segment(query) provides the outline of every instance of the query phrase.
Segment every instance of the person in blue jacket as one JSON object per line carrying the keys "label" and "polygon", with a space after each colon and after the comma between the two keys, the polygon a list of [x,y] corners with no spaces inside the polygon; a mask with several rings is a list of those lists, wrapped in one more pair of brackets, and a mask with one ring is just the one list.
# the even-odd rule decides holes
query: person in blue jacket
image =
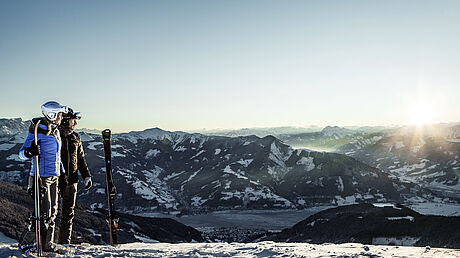
{"label": "person in blue jacket", "polygon": [[[58,177],[64,172],[61,160],[61,140],[58,127],[62,119],[63,114],[68,112],[68,107],[60,105],[58,102],[50,101],[41,106],[43,117],[39,118],[34,118],[29,128],[29,132],[24,144],[21,148],[19,154],[20,158],[26,160],[32,159],[32,164],[29,177],[28,188],[29,194],[33,193],[33,181],[35,163],[35,159],[31,158],[37,155],[39,156],[39,174],[42,188],[46,189],[44,197],[42,201],[42,209],[47,218],[47,222],[48,226],[43,235],[43,250],[47,252],[53,252],[56,246],[54,242],[55,221],[58,210]],[[35,144],[34,137],[34,127],[39,120],[37,139],[38,144]]]}

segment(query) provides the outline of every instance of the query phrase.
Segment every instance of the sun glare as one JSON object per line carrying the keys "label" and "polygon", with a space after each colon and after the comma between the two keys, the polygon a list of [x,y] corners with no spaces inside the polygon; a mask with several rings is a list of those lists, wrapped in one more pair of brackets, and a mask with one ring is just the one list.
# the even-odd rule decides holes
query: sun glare
{"label": "sun glare", "polygon": [[412,119],[411,123],[415,125],[421,126],[429,124],[433,122],[433,117],[434,115],[432,106],[428,104],[425,103],[421,103],[414,106],[411,111],[411,119]]}

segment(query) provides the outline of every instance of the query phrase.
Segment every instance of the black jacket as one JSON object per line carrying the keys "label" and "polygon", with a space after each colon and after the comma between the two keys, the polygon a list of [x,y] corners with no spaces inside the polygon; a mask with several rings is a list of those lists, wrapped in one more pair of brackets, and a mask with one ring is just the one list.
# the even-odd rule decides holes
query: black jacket
{"label": "black jacket", "polygon": [[91,177],[91,175],[86,162],[80,136],[76,132],[72,132],[69,134],[63,131],[61,133],[62,146],[61,151],[61,157],[65,171],[67,179],[68,184],[78,183],[78,178],[77,169],[83,178]]}

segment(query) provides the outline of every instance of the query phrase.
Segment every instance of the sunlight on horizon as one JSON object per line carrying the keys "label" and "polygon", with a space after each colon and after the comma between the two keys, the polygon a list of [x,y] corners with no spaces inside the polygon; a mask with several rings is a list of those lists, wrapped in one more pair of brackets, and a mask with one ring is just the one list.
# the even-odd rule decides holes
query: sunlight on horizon
{"label": "sunlight on horizon", "polygon": [[434,122],[434,111],[432,105],[427,103],[419,103],[412,107],[411,114],[411,124],[418,125],[416,126],[421,126],[431,124]]}

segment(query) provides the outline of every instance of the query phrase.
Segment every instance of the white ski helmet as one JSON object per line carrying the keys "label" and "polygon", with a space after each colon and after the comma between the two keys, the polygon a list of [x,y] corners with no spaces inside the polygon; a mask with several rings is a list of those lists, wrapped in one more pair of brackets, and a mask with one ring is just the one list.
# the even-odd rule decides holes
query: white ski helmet
{"label": "white ski helmet", "polygon": [[54,101],[49,101],[45,103],[44,103],[41,107],[43,115],[49,120],[53,122],[55,121],[59,113],[66,113],[68,112],[68,108],[69,107],[60,105],[58,102]]}

